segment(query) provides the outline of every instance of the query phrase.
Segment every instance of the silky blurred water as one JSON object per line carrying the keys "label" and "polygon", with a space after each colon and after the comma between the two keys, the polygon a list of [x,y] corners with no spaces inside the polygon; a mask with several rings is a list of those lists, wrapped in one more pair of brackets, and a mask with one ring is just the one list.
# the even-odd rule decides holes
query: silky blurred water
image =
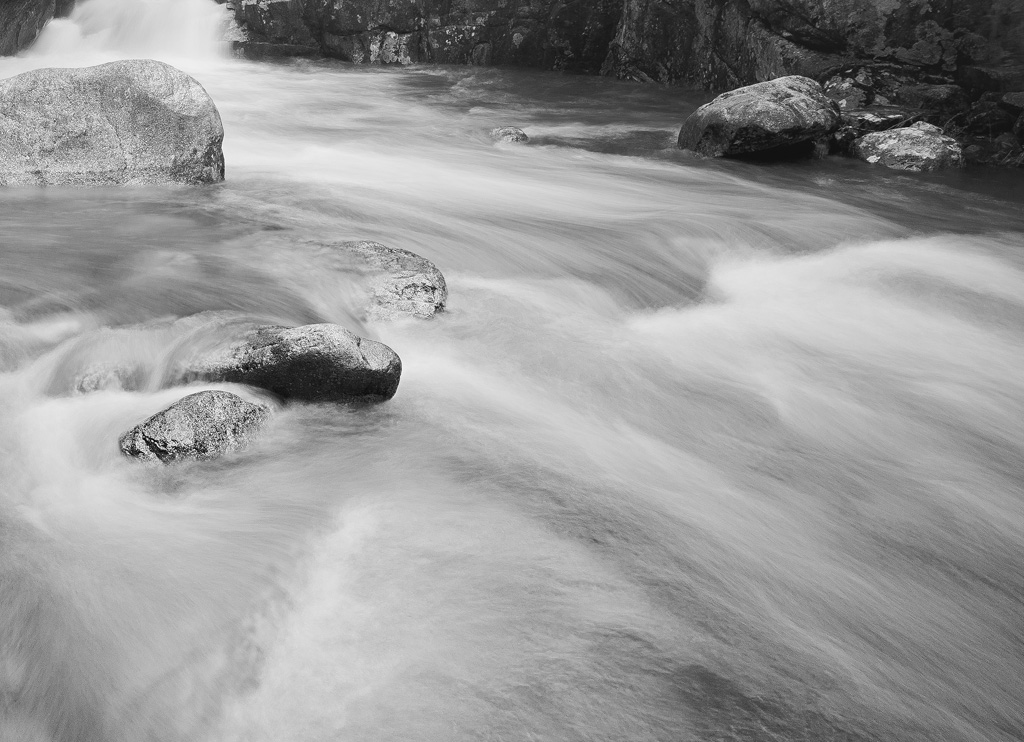
{"label": "silky blurred water", "polygon": [[[225,122],[226,183],[206,188],[8,189],[0,192],[0,732],[2,742],[325,742],[329,740],[713,740],[774,741],[1018,740],[1024,737],[1024,187],[1019,173],[983,170],[920,177],[843,160],[767,165],[691,160],[673,147],[678,125],[704,94],[553,74],[474,68],[363,69],[327,62],[251,63],[218,56],[220,7],[92,0],[50,27],[29,55],[0,61],[0,75],[146,53],[188,69],[215,98]],[[153,469],[121,458],[120,433],[183,395],[152,377],[139,392],[72,393],[77,374],[104,364],[160,364],[189,342],[192,323],[175,321],[207,310],[292,324],[333,320],[394,347],[405,367],[397,397],[379,407],[285,406],[255,447],[215,462]],[[319,241],[372,239],[431,258],[448,277],[449,311],[429,321],[371,322],[314,248]],[[523,126],[529,145],[493,144],[486,132],[499,125]],[[209,37],[168,32],[195,22]]]}

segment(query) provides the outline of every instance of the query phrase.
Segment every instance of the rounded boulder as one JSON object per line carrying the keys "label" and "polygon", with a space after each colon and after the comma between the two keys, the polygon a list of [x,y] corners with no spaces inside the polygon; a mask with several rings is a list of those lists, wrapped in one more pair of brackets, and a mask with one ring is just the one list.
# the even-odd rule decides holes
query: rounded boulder
{"label": "rounded boulder", "polygon": [[125,433],[120,440],[120,449],[125,456],[146,461],[160,461],[166,463],[181,460],[207,460],[219,457],[226,452],[245,448],[270,416],[266,406],[249,403],[236,395],[224,391],[210,390],[188,395]]}
{"label": "rounded boulder", "polygon": [[678,147],[709,157],[733,157],[778,151],[805,144],[812,150],[811,143],[825,139],[840,126],[840,113],[838,105],[826,95],[819,84],[809,78],[794,75],[746,86],[724,93],[699,108],[684,121],[678,137]]}
{"label": "rounded boulder", "polygon": [[318,402],[370,402],[390,399],[396,393],[402,370],[401,360],[393,350],[382,343],[357,336],[341,326],[332,324],[315,324],[291,328],[279,326],[261,326],[250,330],[226,345],[192,359],[178,374],[178,381],[187,382],[196,380],[247,384],[270,391],[284,399]]}
{"label": "rounded boulder", "polygon": [[961,147],[956,140],[943,134],[940,128],[920,121],[912,126],[870,133],[854,141],[851,150],[853,155],[872,164],[878,164],[894,169],[917,172],[922,172],[961,167],[964,163]]}
{"label": "rounded boulder", "polygon": [[219,113],[210,96],[196,80],[178,69],[158,61],[142,59],[121,61],[84,68],[50,68],[31,71],[0,81],[0,185],[60,185],[83,186],[171,183],[200,184],[224,180],[223,129]]}

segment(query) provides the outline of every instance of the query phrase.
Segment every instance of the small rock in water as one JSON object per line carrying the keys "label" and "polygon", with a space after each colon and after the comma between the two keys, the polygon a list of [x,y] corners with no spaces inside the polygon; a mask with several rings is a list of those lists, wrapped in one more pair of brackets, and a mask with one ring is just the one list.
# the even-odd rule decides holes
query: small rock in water
{"label": "small rock in water", "polygon": [[919,172],[961,167],[963,163],[963,154],[956,140],[943,134],[940,128],[920,121],[912,126],[867,134],[854,142],[851,149],[854,156],[873,164],[880,164],[893,169]]}
{"label": "small rock in water", "polygon": [[803,76],[788,76],[740,88],[723,94],[699,108],[684,121],[678,137],[678,147],[709,157],[740,156],[774,152],[796,155],[813,153],[815,140],[824,140],[840,126],[840,113],[838,105],[826,95],[818,83]]}
{"label": "small rock in water", "polygon": [[249,403],[236,395],[223,391],[211,390],[190,394],[122,435],[119,444],[124,455],[146,461],[210,460],[231,451],[245,447],[269,418],[269,410],[266,406]]}
{"label": "small rock in water", "polygon": [[402,370],[401,360],[393,350],[384,344],[357,336],[339,325],[315,324],[291,328],[276,326],[257,327],[225,347],[192,360],[178,373],[178,381],[221,381],[247,384],[268,390],[285,399],[321,402],[379,401],[390,399],[396,393]]}
{"label": "small rock in water", "polygon": [[399,315],[409,315],[420,318],[428,318],[445,309],[448,293],[444,276],[432,262],[414,253],[370,241],[354,241],[327,245],[323,249],[341,270],[363,274],[368,280],[368,287],[371,294],[370,303],[365,309],[371,319],[389,319]]}
{"label": "small rock in water", "polygon": [[179,182],[190,184],[209,183],[224,180],[223,127],[215,105],[201,85],[184,72],[161,62],[146,59],[120,61],[86,68],[34,70],[0,81],[0,185],[63,185],[86,186]]}
{"label": "small rock in water", "polygon": [[74,393],[83,394],[101,391],[134,391],[140,388],[145,370],[138,366],[133,367],[111,364],[98,364],[87,368],[75,378],[73,385]]}
{"label": "small rock in water", "polygon": [[521,128],[515,127],[502,127],[493,129],[490,133],[491,138],[497,141],[513,143],[524,143],[529,141],[529,137]]}

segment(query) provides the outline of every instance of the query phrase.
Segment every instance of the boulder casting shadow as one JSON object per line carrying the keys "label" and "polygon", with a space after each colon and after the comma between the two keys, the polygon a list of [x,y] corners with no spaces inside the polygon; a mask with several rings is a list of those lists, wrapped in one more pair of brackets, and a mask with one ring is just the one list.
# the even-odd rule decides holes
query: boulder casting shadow
{"label": "boulder casting shadow", "polygon": [[241,383],[265,389],[284,399],[313,402],[376,402],[391,399],[397,391],[402,371],[401,360],[391,348],[379,342],[359,337],[339,325],[315,324],[292,328],[277,326],[262,326],[251,329],[224,345],[187,359],[172,376],[171,383],[188,383],[196,381]]}

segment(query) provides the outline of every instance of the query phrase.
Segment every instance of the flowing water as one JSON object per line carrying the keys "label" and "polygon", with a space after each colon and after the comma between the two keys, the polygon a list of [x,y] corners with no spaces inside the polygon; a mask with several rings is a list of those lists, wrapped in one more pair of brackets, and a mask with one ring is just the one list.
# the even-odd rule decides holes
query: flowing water
{"label": "flowing water", "polygon": [[[320,742],[328,740],[756,740],[787,741],[1020,740],[1024,735],[1024,186],[1020,173],[980,171],[917,177],[845,160],[768,165],[690,160],[672,146],[678,125],[703,94],[552,74],[473,68],[365,69],[330,63],[255,64],[217,55],[222,8],[204,0],[185,3],[88,0],[67,20],[53,22],[32,52],[0,63],[0,74],[144,54],[167,59],[194,74],[216,99],[226,126],[227,182],[206,188],[7,189],[0,193],[0,733],[2,742]],[[403,357],[404,379],[394,400],[365,410],[299,404],[280,409],[256,446],[216,462],[153,469],[122,458],[118,435],[184,393],[160,387],[160,368],[191,339],[183,318],[209,310],[294,324],[333,320],[390,345]],[[373,239],[429,257],[448,277],[449,310],[429,321],[368,322],[311,245],[343,239]],[[145,391],[70,392],[82,369],[130,361],[150,364]],[[492,144],[487,130],[508,123],[528,129],[529,146]]]}

